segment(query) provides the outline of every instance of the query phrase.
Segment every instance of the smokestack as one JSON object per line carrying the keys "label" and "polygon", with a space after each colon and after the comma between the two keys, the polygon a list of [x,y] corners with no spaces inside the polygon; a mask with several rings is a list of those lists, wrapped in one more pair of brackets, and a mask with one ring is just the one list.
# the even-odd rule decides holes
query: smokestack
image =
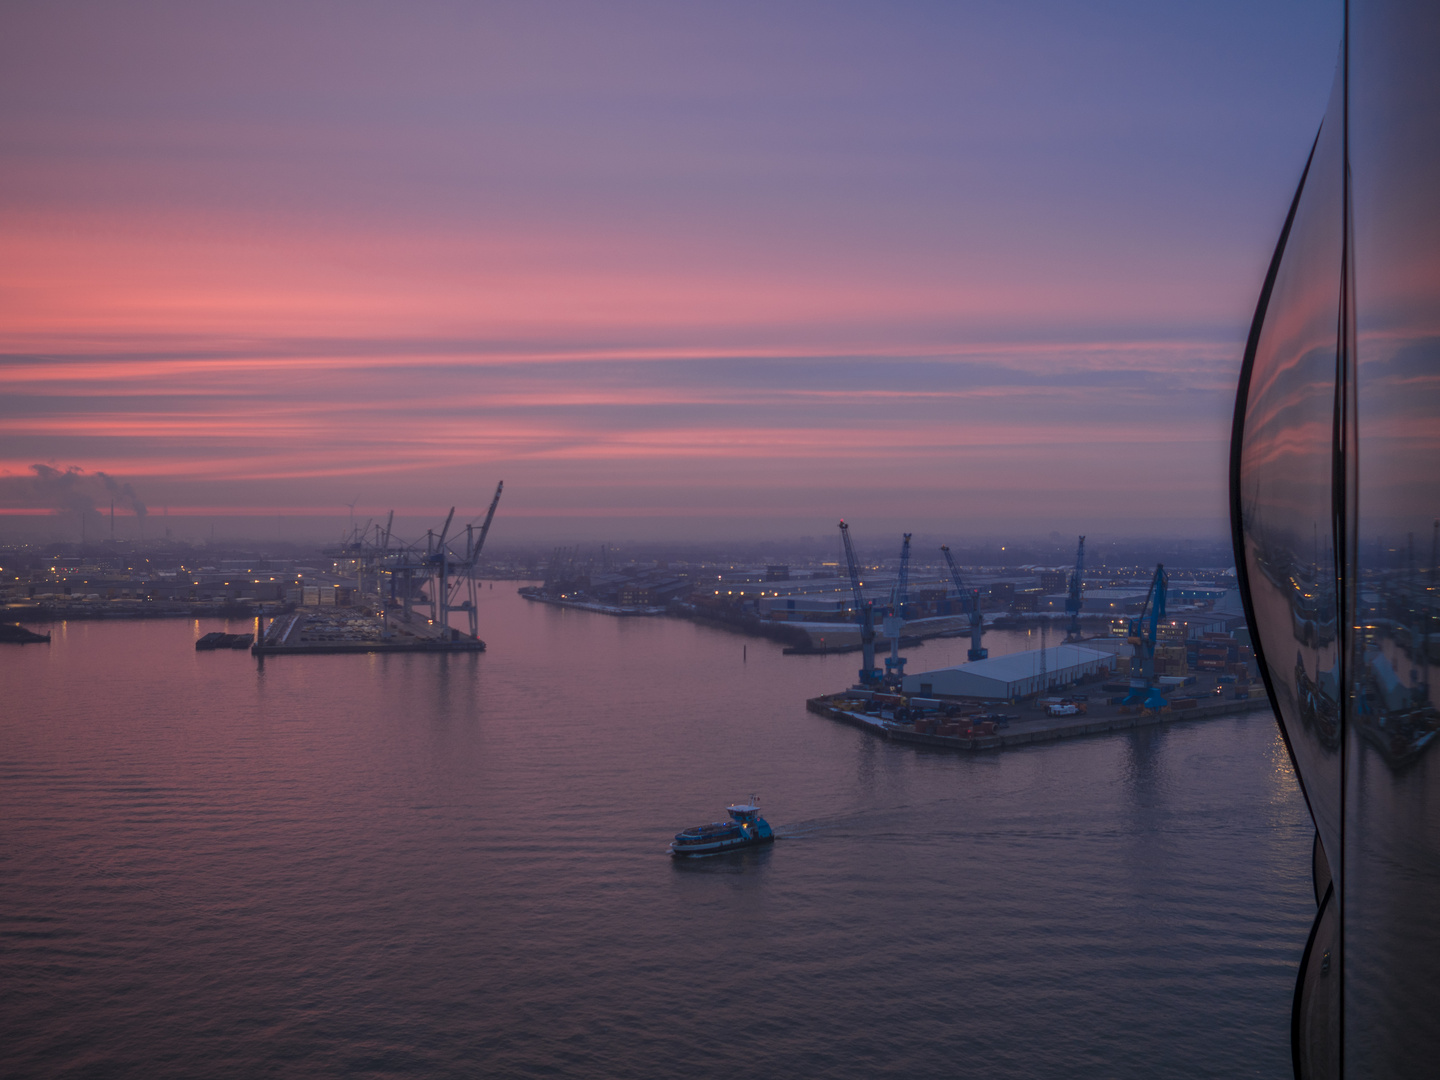
{"label": "smokestack", "polygon": [[110,511],[111,539],[113,544],[115,537],[115,522],[114,501],[112,497]]}

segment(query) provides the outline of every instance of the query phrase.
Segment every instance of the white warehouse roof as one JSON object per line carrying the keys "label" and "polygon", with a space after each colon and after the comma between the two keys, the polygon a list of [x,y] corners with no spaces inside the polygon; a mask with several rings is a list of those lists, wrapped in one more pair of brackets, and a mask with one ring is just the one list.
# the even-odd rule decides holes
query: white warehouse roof
{"label": "white warehouse roof", "polygon": [[903,692],[910,694],[1007,699],[1032,695],[1114,666],[1115,657],[1109,652],[1077,645],[1056,645],[1043,650],[1045,673],[1042,686],[1040,649],[985,659],[953,667],[905,675],[903,682]]}

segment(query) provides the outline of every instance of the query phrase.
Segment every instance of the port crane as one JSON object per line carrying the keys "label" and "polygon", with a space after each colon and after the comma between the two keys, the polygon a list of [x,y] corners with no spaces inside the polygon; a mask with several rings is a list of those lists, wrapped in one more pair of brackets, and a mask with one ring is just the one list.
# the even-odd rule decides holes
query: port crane
{"label": "port crane", "polygon": [[861,587],[858,562],[850,536],[848,524],[842,520],[839,525],[847,562],[856,612],[856,619],[860,629],[863,665],[859,672],[859,680],[862,686],[873,687],[881,683],[881,672],[875,668],[875,651],[874,647],[875,633],[873,606],[865,600]]}
{"label": "port crane", "polygon": [[1082,632],[1079,620],[1079,613],[1083,605],[1082,590],[1082,576],[1083,572],[1085,536],[1081,535],[1079,539],[1074,572],[1070,578],[1066,609],[1070,616],[1070,621],[1067,628],[1066,642],[1081,640]]}
{"label": "port crane", "polygon": [[[498,484],[477,536],[474,521],[465,526],[466,543],[463,555],[452,549],[460,534],[450,538],[450,528],[454,520],[455,508],[451,508],[440,531],[427,530],[424,552],[402,542],[398,548],[391,547],[393,516],[392,510],[383,535],[383,546],[377,549],[378,565],[390,573],[392,602],[394,598],[396,577],[402,581],[404,618],[409,621],[415,596],[415,578],[432,579],[428,595],[432,623],[448,634],[450,611],[465,610],[468,614],[471,637],[478,635],[477,587],[475,570],[503,490],[503,481]],[[467,594],[463,601],[456,602],[462,590]]]}
{"label": "port crane", "polygon": [[890,611],[881,624],[890,642],[890,654],[885,661],[885,678],[887,683],[899,684],[903,678],[906,658],[899,656],[900,637],[908,612],[908,581],[911,550],[911,533],[905,533],[903,537],[900,567],[895,588],[892,594]]}
{"label": "port crane", "polygon": [[982,647],[983,627],[983,614],[980,607],[980,589],[966,590],[958,568],[948,546],[943,544],[941,549],[947,563],[957,595],[961,599],[970,624],[971,646],[967,653],[967,659],[971,661],[981,660],[988,657],[988,649]]}
{"label": "port crane", "polygon": [[[454,578],[448,593],[444,592],[444,579],[442,576],[440,592],[446,597],[445,612],[447,619],[450,610],[465,610],[468,615],[469,629],[471,637],[478,636],[478,602],[475,570],[503,491],[503,481],[499,481],[477,536],[473,520],[465,526],[466,538],[465,556],[454,563],[455,570],[460,571]],[[463,588],[466,593],[465,599],[459,603],[454,602]],[[442,550],[442,567],[449,552]]]}
{"label": "port crane", "polygon": [[1155,682],[1154,661],[1158,623],[1165,617],[1168,579],[1162,564],[1158,564],[1144,605],[1138,615],[1128,622],[1128,643],[1134,647],[1129,692],[1120,704],[1127,706],[1137,705],[1157,711],[1167,703]]}
{"label": "port crane", "polygon": [[439,534],[438,544],[432,531],[427,530],[427,549],[425,564],[436,577],[436,582],[430,592],[431,622],[448,631],[449,571],[449,552],[445,542],[456,508],[452,506]]}

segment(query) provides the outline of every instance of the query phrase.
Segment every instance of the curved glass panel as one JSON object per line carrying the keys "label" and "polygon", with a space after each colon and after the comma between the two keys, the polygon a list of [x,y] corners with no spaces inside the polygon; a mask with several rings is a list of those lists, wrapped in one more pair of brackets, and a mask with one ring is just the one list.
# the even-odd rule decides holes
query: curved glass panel
{"label": "curved glass panel", "polygon": [[1231,481],[1238,568],[1272,696],[1318,830],[1313,872],[1318,896],[1328,881],[1297,986],[1294,1025],[1297,1075],[1405,1078],[1434,1076],[1440,1046],[1440,771],[1440,358],[1440,7],[1429,0],[1351,0],[1338,83],[1259,304],[1237,398]]}
{"label": "curved glass panel", "polygon": [[1356,533],[1357,587],[1347,730],[1342,904],[1345,974],[1344,1057],[1347,1076],[1436,1076],[1440,1031],[1434,1004],[1440,1000],[1440,759],[1436,694],[1440,648],[1440,523],[1440,266],[1440,5],[1391,2],[1352,2],[1350,21],[1350,147],[1354,202],[1358,452]]}
{"label": "curved glass panel", "polygon": [[1314,839],[1312,847],[1312,883],[1317,906],[1319,907],[1326,892],[1330,890],[1333,883],[1333,878],[1317,833]]}
{"label": "curved glass panel", "polygon": [[1335,451],[1337,371],[1341,362],[1340,335],[1344,253],[1344,141],[1342,69],[1272,275],[1273,282],[1247,357],[1248,384],[1237,407],[1235,491],[1243,551],[1239,552],[1260,657],[1319,835],[1327,853],[1338,854],[1340,831],[1340,647],[1335,528]]}
{"label": "curved glass panel", "polygon": [[1292,1013],[1292,1049],[1296,1073],[1303,1080],[1327,1080],[1341,1075],[1341,1065],[1338,1053],[1341,1021],[1341,974],[1338,963],[1340,921],[1333,889],[1327,889],[1320,901],[1317,915],[1301,960]]}

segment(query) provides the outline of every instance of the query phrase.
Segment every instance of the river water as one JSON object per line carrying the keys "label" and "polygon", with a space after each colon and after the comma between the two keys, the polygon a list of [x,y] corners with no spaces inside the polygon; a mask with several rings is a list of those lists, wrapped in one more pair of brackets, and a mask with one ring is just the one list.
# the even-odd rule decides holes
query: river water
{"label": "river water", "polygon": [[[526,603],[503,582],[481,594],[486,654],[251,658],[247,652],[195,653],[191,643],[220,620],[60,623],[49,646],[4,646],[0,656],[0,1074],[22,1076],[973,1077],[1289,1077],[1289,999],[1311,917],[1308,818],[1272,719],[1260,713],[970,757],[900,747],[806,712],[804,698],[852,681],[859,656],[783,657],[779,646],[672,619],[620,619]],[[783,838],[771,848],[678,865],[663,854],[671,834],[754,792]],[[962,659],[967,640],[910,650],[912,670]],[[996,651],[1024,644],[996,634]]]}

